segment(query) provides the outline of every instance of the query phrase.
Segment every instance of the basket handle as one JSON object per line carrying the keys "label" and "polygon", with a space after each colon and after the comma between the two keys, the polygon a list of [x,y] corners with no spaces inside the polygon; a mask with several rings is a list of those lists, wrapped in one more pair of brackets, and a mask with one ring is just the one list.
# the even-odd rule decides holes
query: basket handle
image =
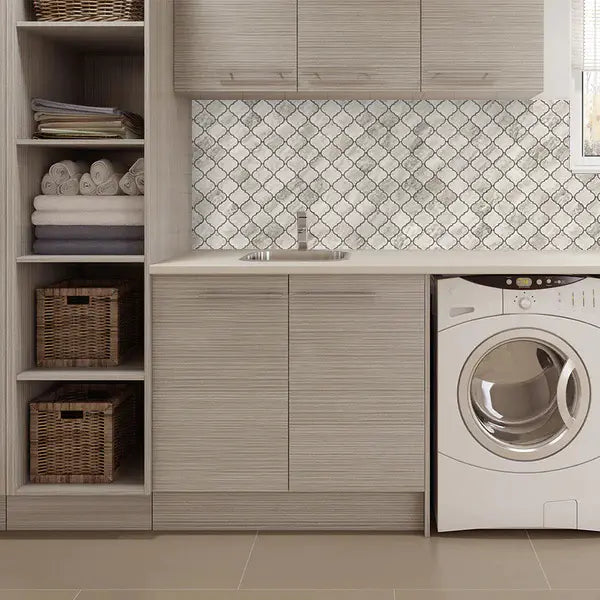
{"label": "basket handle", "polygon": [[67,296],[66,305],[85,305],[90,303],[90,295],[71,295]]}
{"label": "basket handle", "polygon": [[60,410],[60,418],[64,420],[74,420],[83,419],[84,414],[83,410]]}

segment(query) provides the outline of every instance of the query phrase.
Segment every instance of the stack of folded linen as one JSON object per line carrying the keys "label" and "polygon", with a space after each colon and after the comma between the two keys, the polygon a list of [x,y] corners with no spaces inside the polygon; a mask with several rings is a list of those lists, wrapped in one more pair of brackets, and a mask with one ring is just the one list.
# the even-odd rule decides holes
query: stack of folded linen
{"label": "stack of folded linen", "polygon": [[62,103],[44,99],[34,98],[31,104],[37,126],[34,134],[34,138],[57,139],[71,139],[76,138],[91,139],[95,138],[114,139],[131,139],[142,138],[144,126],[143,118],[139,115],[112,107],[97,107]]}
{"label": "stack of folded linen", "polygon": [[119,254],[136,255],[143,254],[144,223],[143,206],[144,200],[143,196],[134,197],[120,196],[72,196],[74,197],[41,195],[34,199],[34,211],[32,215],[32,222],[35,227],[35,239],[32,250],[37,254]]}
{"label": "stack of folded linen", "polygon": [[114,163],[107,159],[101,159],[92,163],[89,172],[82,175],[79,184],[79,190],[82,195],[93,196],[116,196],[122,193],[119,183],[123,176],[125,169],[118,163]]}
{"label": "stack of folded linen", "polygon": [[81,176],[89,169],[89,165],[82,161],[63,160],[52,165],[42,179],[41,188],[42,193],[46,195],[62,195],[69,196],[76,195],[79,193]]}
{"label": "stack of folded linen", "polygon": [[145,187],[144,170],[144,158],[139,158],[122,177],[119,182],[120,189],[127,195],[143,195]]}

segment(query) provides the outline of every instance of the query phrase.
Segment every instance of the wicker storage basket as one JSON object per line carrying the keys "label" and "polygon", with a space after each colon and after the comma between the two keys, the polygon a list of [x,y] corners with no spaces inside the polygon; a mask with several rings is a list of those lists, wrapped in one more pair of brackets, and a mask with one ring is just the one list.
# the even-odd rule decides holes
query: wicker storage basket
{"label": "wicker storage basket", "polygon": [[107,367],[116,366],[140,344],[142,323],[142,296],[138,285],[131,281],[101,281],[74,280],[61,282],[36,290],[37,310],[36,317],[37,367]]}
{"label": "wicker storage basket", "polygon": [[118,20],[141,21],[144,17],[144,0],[33,0],[34,13],[37,20],[44,21],[114,21]]}
{"label": "wicker storage basket", "polygon": [[114,480],[116,471],[135,446],[136,438],[136,388],[134,384],[62,384],[30,401],[30,479],[32,483],[109,483]]}

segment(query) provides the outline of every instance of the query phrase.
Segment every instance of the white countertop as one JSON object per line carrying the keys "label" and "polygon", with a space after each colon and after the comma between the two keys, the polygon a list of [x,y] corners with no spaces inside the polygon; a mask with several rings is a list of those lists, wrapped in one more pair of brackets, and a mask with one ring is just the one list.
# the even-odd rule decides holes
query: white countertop
{"label": "white countertop", "polygon": [[309,262],[294,261],[257,263],[238,260],[250,250],[201,250],[170,260],[150,265],[151,275],[281,274],[437,274],[441,275],[506,274],[600,274],[600,251],[534,251],[434,250],[430,251],[408,250],[371,250],[351,251],[348,259],[337,261]]}

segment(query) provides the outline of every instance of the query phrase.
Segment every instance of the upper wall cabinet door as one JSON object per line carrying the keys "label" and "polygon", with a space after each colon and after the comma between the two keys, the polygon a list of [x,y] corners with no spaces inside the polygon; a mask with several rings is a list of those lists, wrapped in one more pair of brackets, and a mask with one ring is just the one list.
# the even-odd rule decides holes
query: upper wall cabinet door
{"label": "upper wall cabinet door", "polygon": [[543,0],[422,0],[422,87],[424,93],[443,97],[448,95],[471,98],[504,98],[531,97],[543,91]]}
{"label": "upper wall cabinet door", "polygon": [[337,94],[341,92],[351,92],[393,95],[418,92],[420,84],[420,0],[298,0],[298,92]]}
{"label": "upper wall cabinet door", "polygon": [[174,31],[174,87],[176,92],[223,97],[247,92],[276,93],[295,92],[297,84],[296,69],[296,0],[176,0]]}

